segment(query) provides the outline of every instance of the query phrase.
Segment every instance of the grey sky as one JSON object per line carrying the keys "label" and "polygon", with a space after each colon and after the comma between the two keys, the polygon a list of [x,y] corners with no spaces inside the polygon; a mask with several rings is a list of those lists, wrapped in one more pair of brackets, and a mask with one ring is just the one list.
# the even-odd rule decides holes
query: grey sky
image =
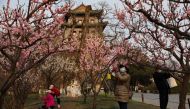
{"label": "grey sky", "polygon": [[[110,6],[114,8],[114,4],[115,5],[120,8],[121,7],[122,7],[120,0],[74,0],[75,4],[75,6],[77,6],[81,4],[82,3],[86,5],[92,5],[93,7],[93,5],[98,3],[99,2],[107,2]],[[0,8],[4,7],[2,6],[5,5],[6,5],[7,0],[0,0]],[[10,0],[11,2],[11,7],[14,7],[17,2],[17,0]],[[18,0],[22,3],[29,1],[27,0]]]}
{"label": "grey sky", "polygon": [[76,5],[78,5],[82,3],[87,4],[85,5],[89,4],[87,5],[93,5],[99,2],[106,2],[112,7],[114,7],[115,4],[117,7],[121,7],[122,6],[120,0],[74,0],[76,1]]}

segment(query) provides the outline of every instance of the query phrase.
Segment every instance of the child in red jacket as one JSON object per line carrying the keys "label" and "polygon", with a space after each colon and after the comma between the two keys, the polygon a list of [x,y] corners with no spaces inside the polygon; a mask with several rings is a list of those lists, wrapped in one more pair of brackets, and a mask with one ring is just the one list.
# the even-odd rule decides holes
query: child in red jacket
{"label": "child in red jacket", "polygon": [[52,91],[54,97],[56,98],[57,102],[58,105],[56,106],[60,109],[61,108],[60,101],[60,90],[53,85],[50,85],[49,89]]}

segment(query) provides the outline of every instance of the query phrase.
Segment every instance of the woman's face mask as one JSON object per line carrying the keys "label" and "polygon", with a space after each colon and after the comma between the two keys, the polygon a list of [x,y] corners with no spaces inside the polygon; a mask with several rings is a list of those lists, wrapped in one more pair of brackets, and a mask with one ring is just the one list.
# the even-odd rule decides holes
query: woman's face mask
{"label": "woman's face mask", "polygon": [[163,71],[159,69],[158,71],[159,73]]}
{"label": "woman's face mask", "polygon": [[125,67],[121,67],[123,68],[120,68],[120,72],[125,73],[126,71]]}

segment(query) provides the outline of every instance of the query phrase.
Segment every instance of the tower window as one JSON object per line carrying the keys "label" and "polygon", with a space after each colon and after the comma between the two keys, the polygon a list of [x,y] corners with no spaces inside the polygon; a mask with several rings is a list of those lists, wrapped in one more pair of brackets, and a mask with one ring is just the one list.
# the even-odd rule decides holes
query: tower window
{"label": "tower window", "polygon": [[79,31],[79,35],[81,36],[82,35],[82,31]]}
{"label": "tower window", "polygon": [[73,35],[75,36],[77,32],[75,31],[73,31]]}
{"label": "tower window", "polygon": [[81,24],[82,24],[82,20],[79,20],[78,23]]}
{"label": "tower window", "polygon": [[95,23],[95,20],[93,19],[91,19],[91,23]]}
{"label": "tower window", "polygon": [[93,35],[95,35],[95,30],[92,30],[91,33]]}

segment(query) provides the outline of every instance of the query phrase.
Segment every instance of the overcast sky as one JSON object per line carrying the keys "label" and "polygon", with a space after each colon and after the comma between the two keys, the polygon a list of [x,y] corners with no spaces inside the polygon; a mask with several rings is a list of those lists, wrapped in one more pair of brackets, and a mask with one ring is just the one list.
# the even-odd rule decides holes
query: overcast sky
{"label": "overcast sky", "polygon": [[110,6],[114,7],[114,5],[118,6],[118,7],[122,6],[120,0],[75,0],[77,5],[81,4],[82,3],[90,5],[98,4],[96,3],[101,2],[107,2]]}
{"label": "overcast sky", "polygon": [[[94,6],[94,4],[97,4],[99,2],[107,2],[110,6],[114,8],[114,4],[115,5],[118,7],[122,7],[120,0],[74,0],[75,2],[75,6],[77,6],[81,4],[82,3],[86,5],[90,5]],[[0,8],[4,7],[2,6],[6,4],[7,0],[0,0]],[[14,3],[18,1],[16,0],[10,0],[11,2],[11,7],[12,7],[17,3]],[[21,3],[29,1],[27,0],[19,0]]]}

